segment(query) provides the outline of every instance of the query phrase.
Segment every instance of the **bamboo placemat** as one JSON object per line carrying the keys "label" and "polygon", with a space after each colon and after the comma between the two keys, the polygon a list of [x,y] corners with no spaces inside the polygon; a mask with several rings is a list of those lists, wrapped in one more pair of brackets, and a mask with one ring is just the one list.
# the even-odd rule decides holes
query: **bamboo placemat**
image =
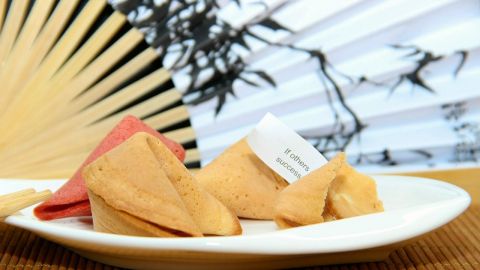
{"label": "bamboo placemat", "polygon": [[[309,269],[353,270],[368,269],[376,270],[381,269],[417,269],[421,270],[434,269],[462,269],[471,270],[480,269],[480,205],[474,205],[458,218],[436,231],[426,235],[416,242],[395,251],[390,255],[389,259],[383,262],[315,267]],[[60,246],[45,240],[27,231],[9,226],[0,223],[0,269],[103,269],[119,269],[86,259]]]}

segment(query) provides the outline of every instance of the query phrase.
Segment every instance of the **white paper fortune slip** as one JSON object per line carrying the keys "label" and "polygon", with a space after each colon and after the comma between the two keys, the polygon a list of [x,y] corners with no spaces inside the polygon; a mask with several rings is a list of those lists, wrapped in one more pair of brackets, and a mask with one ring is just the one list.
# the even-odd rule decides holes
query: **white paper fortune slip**
{"label": "white paper fortune slip", "polygon": [[273,170],[286,179],[290,184],[316,169],[327,163],[326,158],[308,142],[293,130],[283,123],[271,113],[267,113],[259,123],[247,136],[247,141],[254,153],[266,164]]}

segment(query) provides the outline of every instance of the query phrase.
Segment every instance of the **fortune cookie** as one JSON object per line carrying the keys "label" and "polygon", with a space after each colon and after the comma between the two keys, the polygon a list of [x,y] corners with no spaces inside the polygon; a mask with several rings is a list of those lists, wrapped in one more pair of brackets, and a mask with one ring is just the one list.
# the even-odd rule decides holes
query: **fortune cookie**
{"label": "fortune cookie", "polygon": [[273,219],[274,208],[274,204],[277,199],[278,195],[288,184],[285,180],[261,161],[251,149],[244,138],[230,147],[208,165],[197,172],[195,176],[200,183],[204,187],[219,200],[236,213],[240,217],[256,219]]}
{"label": "fortune cookie", "polygon": [[344,153],[340,153],[326,164],[318,169],[303,177],[286,188],[281,192],[275,206],[275,221],[280,228],[287,228],[319,223],[339,219],[383,211],[382,203],[378,198],[375,181],[370,177],[357,172],[353,167],[348,164]]}
{"label": "fortune cookie", "polygon": [[337,172],[335,179],[330,185],[326,201],[325,211],[323,215],[326,221],[351,217],[384,211],[382,202],[379,200],[375,181],[369,176],[362,174],[357,171],[346,161],[343,155],[343,161],[341,166]]}
{"label": "fortune cookie", "polygon": [[91,210],[86,186],[82,174],[83,168],[95,160],[101,155],[119,145],[129,138],[134,134],[138,132],[145,132],[159,138],[175,155],[179,160],[183,162],[185,155],[185,151],[181,145],[167,138],[135,117],[128,114],[115,126],[91,153],[70,179],[58,190],[54,193],[52,197],[39,205],[34,209],[34,213],[37,218],[44,220],[48,220],[76,216],[91,216]]}
{"label": "fortune cookie", "polygon": [[122,234],[149,236],[201,236],[205,234],[212,235],[233,235],[241,233],[241,229],[237,216],[201,187],[186,168],[160,140],[146,133],[141,132],[134,135],[129,139],[117,147],[101,156],[83,170],[83,174],[88,190],[92,209],[94,229],[99,231]]}
{"label": "fortune cookie", "polygon": [[324,222],[323,214],[324,210],[326,197],[331,183],[335,178],[338,170],[342,164],[342,160],[343,156],[337,156],[325,165],[313,171],[287,187],[281,192],[275,206],[275,215],[274,220],[280,228],[288,228]]}

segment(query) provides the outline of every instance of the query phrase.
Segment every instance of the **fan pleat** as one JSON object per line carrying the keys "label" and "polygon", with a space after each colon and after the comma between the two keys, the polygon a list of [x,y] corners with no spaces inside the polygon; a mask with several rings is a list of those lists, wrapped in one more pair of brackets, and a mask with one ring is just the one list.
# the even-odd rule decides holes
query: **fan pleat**
{"label": "fan pleat", "polygon": [[14,1],[11,6],[11,12],[8,13],[2,33],[0,37],[0,60],[3,61],[6,59],[12,48],[16,38],[21,29],[25,16],[29,7],[29,1]]}
{"label": "fan pleat", "polygon": [[6,14],[7,8],[7,0],[0,0],[0,29],[2,29],[4,23],[4,19]]}

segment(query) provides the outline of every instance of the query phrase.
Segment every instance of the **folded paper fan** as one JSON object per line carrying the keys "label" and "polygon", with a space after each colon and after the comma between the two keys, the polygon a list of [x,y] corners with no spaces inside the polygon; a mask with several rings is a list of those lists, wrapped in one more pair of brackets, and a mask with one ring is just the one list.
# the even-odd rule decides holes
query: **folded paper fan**
{"label": "folded paper fan", "polygon": [[182,144],[187,148],[185,163],[193,165],[198,161],[194,133],[190,126],[188,112],[181,100],[181,93],[175,89],[170,78],[170,72],[163,67],[158,53],[145,42],[143,34],[129,24],[126,16],[114,9],[104,0],[87,1],[83,0],[59,1],[0,0],[0,80],[2,84],[0,93],[0,177],[33,178],[65,178],[70,177],[107,133],[126,115],[134,115],[156,130],[160,130],[168,137]]}
{"label": "folded paper fan", "polygon": [[475,87],[479,82],[480,41],[475,34],[480,25],[479,2],[474,0],[456,1],[377,1],[253,0],[145,1],[133,0],[11,1],[1,0],[0,6],[0,54],[0,81],[4,82],[0,91],[0,177],[68,177],[101,139],[125,114],[133,114],[187,147],[186,164],[191,167],[207,164],[232,144],[245,136],[267,111],[272,112],[310,141],[329,158],[341,150],[347,153],[352,164],[364,171],[391,172],[473,166],[478,167],[480,134],[479,115],[480,93]]}
{"label": "folded paper fan", "polygon": [[184,161],[185,153],[182,146],[170,140],[148,126],[138,119],[132,116],[127,116],[109,133],[88,157],[72,176],[52,197],[35,208],[34,213],[39,218],[45,220],[74,216],[91,215],[91,209],[84,180],[82,176],[82,171],[86,166],[94,161],[100,156],[114,148],[122,143],[133,135],[139,132],[145,132],[159,138],[175,155],[180,161]]}
{"label": "folded paper fan", "polygon": [[[479,1],[340,1],[317,1],[311,0],[289,1],[200,1],[183,6],[175,1],[167,1],[157,5],[125,0],[112,2],[113,6],[128,15],[130,22],[145,33],[147,41],[161,54],[164,65],[172,71],[173,80],[177,88],[183,91],[183,101],[189,105],[190,119],[196,133],[202,164],[207,164],[235,142],[247,134],[266,112],[273,112],[309,140],[326,155],[331,157],[340,151],[346,151],[352,164],[366,171],[391,172],[472,166],[478,166],[480,134],[479,116],[480,92],[475,89],[480,81],[479,52],[480,39],[475,34],[480,27]],[[179,15],[171,20],[156,20],[157,16],[167,11]]]}

